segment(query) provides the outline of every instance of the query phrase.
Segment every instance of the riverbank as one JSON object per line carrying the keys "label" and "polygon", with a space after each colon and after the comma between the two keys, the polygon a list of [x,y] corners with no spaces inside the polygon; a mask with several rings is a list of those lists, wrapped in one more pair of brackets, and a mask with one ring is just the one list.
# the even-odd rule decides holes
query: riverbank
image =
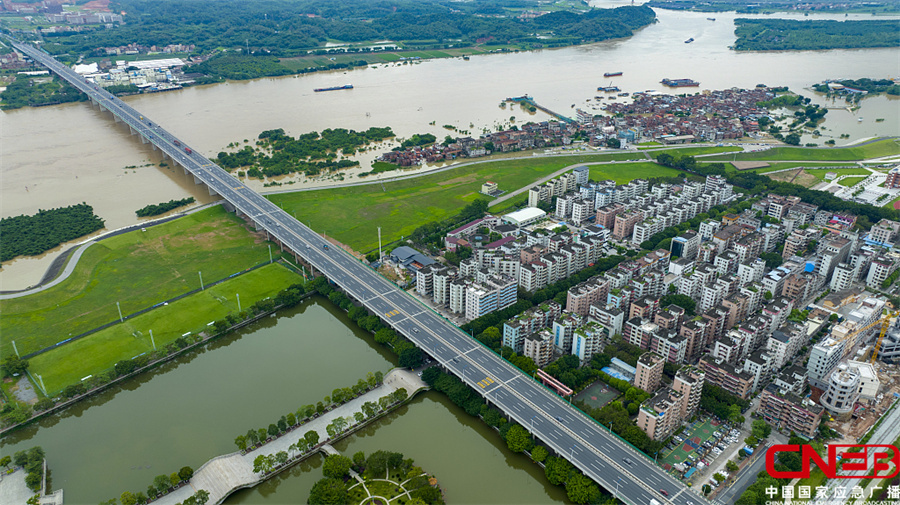
{"label": "riverbank", "polygon": [[[136,367],[133,371],[104,382],[99,376],[96,380],[87,383],[93,385],[59,403],[43,411],[35,412],[23,421],[0,429],[0,439],[12,432],[50,415],[60,413],[84,400],[88,399],[111,388],[118,386],[149,371],[153,370],[164,364],[204,346],[218,338],[229,334],[273,314],[285,308],[282,304],[271,310],[260,313],[245,320],[240,321],[219,332],[203,333],[193,336],[193,342],[185,342],[184,346],[172,348],[164,355],[156,359],[148,360],[145,365]],[[297,303],[317,293],[313,290],[303,294]]]}

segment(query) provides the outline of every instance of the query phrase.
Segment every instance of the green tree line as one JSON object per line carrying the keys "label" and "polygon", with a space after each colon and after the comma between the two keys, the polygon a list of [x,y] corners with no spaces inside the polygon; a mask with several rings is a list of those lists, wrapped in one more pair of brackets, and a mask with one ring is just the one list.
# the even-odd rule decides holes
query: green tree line
{"label": "green tree line", "polygon": [[0,95],[0,109],[9,110],[29,106],[39,106],[87,100],[87,96],[61,79],[53,78],[48,82],[38,82],[30,76],[22,74],[17,76],[15,81],[9,84]]}
{"label": "green tree line", "polygon": [[888,20],[857,21],[764,19],[737,18],[735,22],[737,39],[733,47],[740,51],[807,50],[883,47],[896,47],[900,45],[896,21]]}
{"label": "green tree line", "polygon": [[85,203],[48,210],[39,210],[36,214],[28,216],[22,215],[0,219],[0,261],[7,261],[20,255],[37,255],[54,248],[63,243],[91,233],[104,227],[104,220],[94,214],[93,208]]}
{"label": "green tree line", "polygon": [[136,215],[139,217],[146,217],[159,215],[179,207],[185,206],[195,202],[194,196],[178,200],[174,199],[164,203],[148,205],[136,211]]}
{"label": "green tree line", "polygon": [[248,3],[237,0],[174,0],[166,2],[147,0],[117,0],[114,10],[125,12],[124,23],[108,29],[101,27],[75,35],[63,33],[46,34],[48,51],[54,52],[106,56],[103,47],[134,43],[146,45],[195,44],[200,53],[220,48],[249,48],[251,52],[279,56],[294,56],[323,46],[326,41],[360,42],[373,40],[451,42],[468,46],[481,39],[492,39],[499,43],[537,40],[535,33],[549,33],[567,43],[589,42],[630,36],[633,31],[654,21],[655,15],[651,8],[640,6],[625,6],[613,9],[586,9],[578,4],[579,12],[554,12],[530,21],[516,17],[523,4],[537,8],[538,2],[520,2],[510,7],[482,2],[459,3],[440,0],[360,0],[352,2],[339,2],[328,0],[260,0]]}

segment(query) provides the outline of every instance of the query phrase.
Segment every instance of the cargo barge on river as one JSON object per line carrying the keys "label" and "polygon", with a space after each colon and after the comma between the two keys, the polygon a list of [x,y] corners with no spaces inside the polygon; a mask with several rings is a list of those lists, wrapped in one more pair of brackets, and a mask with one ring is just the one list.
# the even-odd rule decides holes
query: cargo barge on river
{"label": "cargo barge on river", "polygon": [[314,89],[314,92],[321,92],[338,90],[353,89],[353,85],[351,84],[346,84],[348,85],[323,88],[318,88]]}

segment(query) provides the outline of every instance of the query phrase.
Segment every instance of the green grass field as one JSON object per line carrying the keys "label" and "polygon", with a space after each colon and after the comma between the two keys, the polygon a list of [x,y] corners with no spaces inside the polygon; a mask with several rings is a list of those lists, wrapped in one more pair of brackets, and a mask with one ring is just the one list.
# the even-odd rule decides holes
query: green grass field
{"label": "green grass field", "polygon": [[219,319],[238,309],[236,294],[240,295],[241,306],[245,309],[257,301],[274,295],[284,288],[302,281],[301,277],[283,265],[272,264],[241,275],[201,292],[163,306],[124,322],[34,357],[30,359],[30,371],[41,375],[48,392],[52,395],[88,375],[100,373],[112,367],[115,363],[153,350],[150,335],[150,329],[157,348],[161,348],[187,332],[198,332],[204,330],[209,322]]}
{"label": "green grass field", "polygon": [[771,149],[727,156],[706,157],[705,161],[717,160],[721,161],[744,160],[757,160],[764,161],[768,160],[811,161],[837,161],[860,160],[900,154],[900,142],[896,139],[884,139],[859,146],[832,148],[775,147]]}
{"label": "green grass field", "polygon": [[856,184],[862,181],[866,176],[851,176],[846,178],[839,181],[838,182],[839,185],[847,187],[851,187]]}
{"label": "green grass field", "polygon": [[[871,172],[861,167],[857,167],[853,168],[834,168],[810,169],[805,171],[819,179],[824,181],[826,173],[834,173],[838,176],[845,176],[854,175],[867,176],[871,174]],[[859,182],[858,178],[855,182]]]}
{"label": "green grass field", "polygon": [[198,271],[202,271],[204,282],[210,283],[268,260],[267,244],[246,230],[241,219],[218,206],[161,225],[112,237],[93,245],[85,252],[71,276],[59,284],[40,293],[0,302],[0,332],[3,336],[0,355],[12,353],[11,341],[15,341],[20,354],[27,354],[112,321],[118,318],[116,302],[120,303],[123,314],[129,314],[199,287]]}
{"label": "green grass field", "polygon": [[742,151],[742,148],[737,146],[725,146],[691,147],[675,148],[671,147],[659,149],[658,146],[653,148],[644,148],[643,151],[647,151],[650,155],[650,156],[655,158],[659,152],[666,152],[674,156],[692,156]]}
{"label": "green grass field", "polygon": [[[487,180],[497,182],[502,190],[514,191],[566,166],[595,161],[604,161],[634,154],[616,153],[611,155],[583,155],[533,158],[516,160],[503,160],[471,165],[423,177],[384,183],[384,191],[380,184],[355,187],[272,195],[270,199],[304,222],[360,252],[367,252],[378,247],[377,227],[381,226],[383,244],[408,235],[419,226],[434,221],[442,220],[456,214],[462,207],[480,197],[480,185]],[[623,182],[639,177],[676,174],[678,172],[650,163],[637,163],[591,167],[592,177],[610,178]]]}

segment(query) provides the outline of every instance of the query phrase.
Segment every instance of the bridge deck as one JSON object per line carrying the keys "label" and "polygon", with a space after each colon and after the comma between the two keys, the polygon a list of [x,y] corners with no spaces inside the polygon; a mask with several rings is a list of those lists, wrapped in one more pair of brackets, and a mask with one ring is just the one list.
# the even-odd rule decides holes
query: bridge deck
{"label": "bridge deck", "polygon": [[350,294],[374,314],[398,313],[385,321],[474,389],[587,475],[628,504],[647,505],[654,499],[663,504],[692,505],[705,501],[697,492],[686,487],[659,468],[645,456],[515,368],[445,319],[339,248],[330,246],[316,233],[251,189],[154,122],[109,93],[84,79],[42,51],[16,42],[15,47],[67,80],[125,123],[144,140],[153,144],[288,248],[303,258]]}

